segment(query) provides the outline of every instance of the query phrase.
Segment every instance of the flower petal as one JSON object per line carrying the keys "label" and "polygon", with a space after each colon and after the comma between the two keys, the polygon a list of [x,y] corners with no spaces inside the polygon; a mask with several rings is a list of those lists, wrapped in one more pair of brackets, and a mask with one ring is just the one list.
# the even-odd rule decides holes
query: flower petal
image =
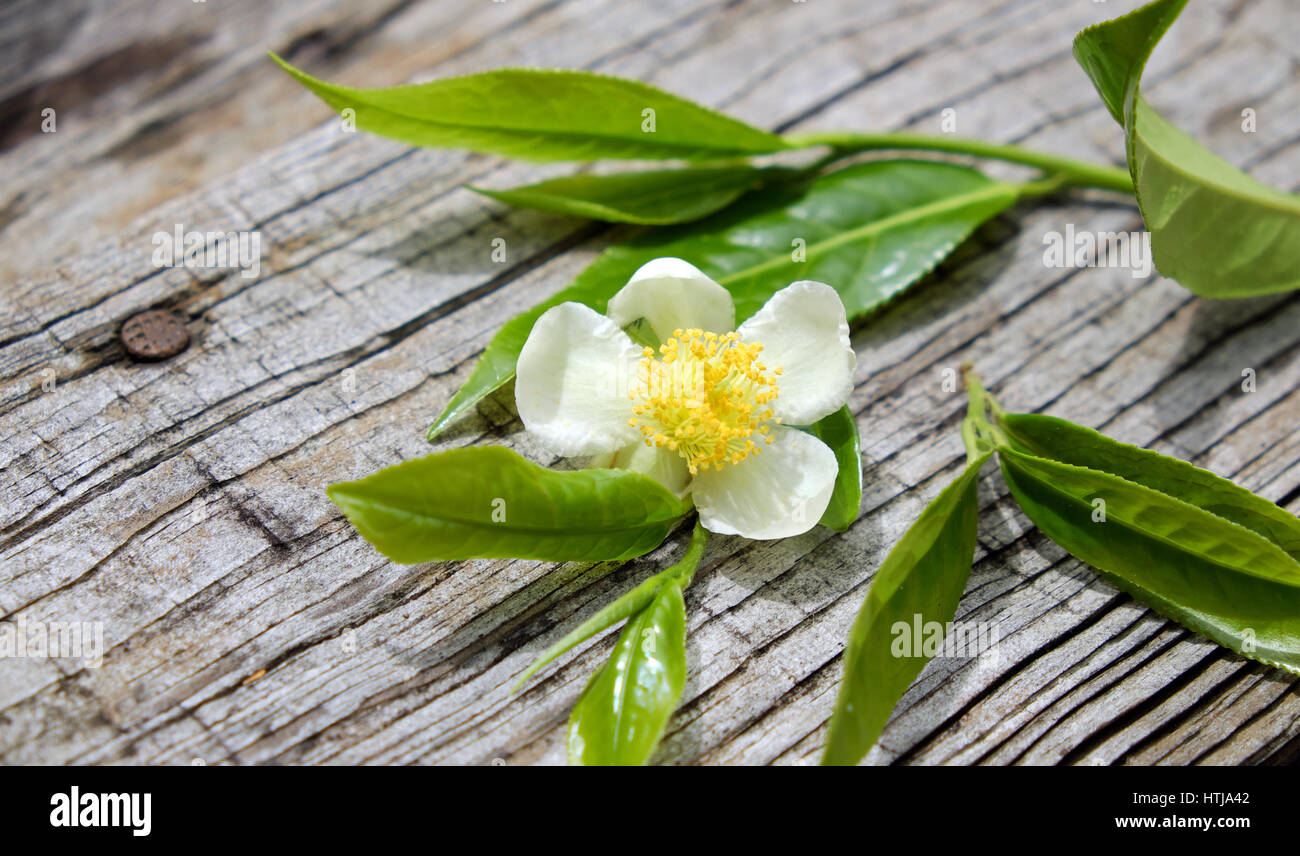
{"label": "flower petal", "polygon": [[850,343],[848,324],[843,303],[833,288],[820,282],[803,281],[792,284],[774,294],[760,310],[742,324],[737,332],[743,341],[763,343],[761,359],[770,368],[781,367],[782,373],[777,379],[779,395],[770,405],[776,416],[787,424],[809,425],[834,412],[845,404],[852,390],[857,357]]}
{"label": "flower petal", "polygon": [[640,440],[610,453],[606,453],[592,459],[589,466],[603,468],[614,467],[639,472],[654,479],[680,497],[688,491],[690,476],[685,459],[678,453],[667,449],[649,446]]}
{"label": "flower petal", "polygon": [[625,286],[608,303],[608,314],[620,328],[644,316],[662,342],[671,336],[676,329],[700,328],[706,331],[722,333],[733,331],[735,322],[734,305],[729,292],[690,263],[678,258],[665,257],[652,260],[637,270]]}
{"label": "flower petal", "polygon": [[691,490],[703,527],[720,534],[735,534],[754,539],[766,540],[793,536],[807,531],[817,524],[829,503],[838,471],[838,465],[833,451],[817,438],[793,428],[775,426],[772,433],[775,442],[764,447],[762,452],[735,465],[700,473],[693,481]]}
{"label": "flower petal", "polygon": [[627,395],[637,375],[640,350],[614,322],[582,304],[567,302],[549,309],[537,320],[517,359],[516,400],[519,414],[527,430],[535,434],[548,449],[561,456],[611,452],[640,438],[636,429],[628,424],[634,405]]}

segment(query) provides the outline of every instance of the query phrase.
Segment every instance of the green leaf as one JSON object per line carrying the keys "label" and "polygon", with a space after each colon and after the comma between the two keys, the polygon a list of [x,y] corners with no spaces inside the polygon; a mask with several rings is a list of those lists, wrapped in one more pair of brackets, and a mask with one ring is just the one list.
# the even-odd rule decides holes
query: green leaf
{"label": "green leaf", "polygon": [[1046,535],[1076,557],[1099,570],[1105,578],[1150,607],[1243,656],[1300,674],[1300,588],[1249,575],[1128,525],[1091,522],[1093,508],[1022,464],[1025,456],[1000,450],[1002,470],[1011,492],[1026,515]]}
{"label": "green leaf", "polygon": [[952,620],[970,572],[976,542],[978,513],[977,472],[992,454],[987,452],[969,463],[964,471],[931,502],[891,551],[875,576],[846,643],[844,675],[821,762],[826,765],[852,765],[860,761],[880,735],[896,703],[930,658],[919,652],[908,650],[905,657],[895,652],[898,635],[894,625],[905,623],[909,640],[915,621],[947,623]]}
{"label": "green leaf", "polygon": [[793,173],[788,170],[763,169],[746,165],[727,165],[596,175],[583,174],[564,177],[512,189],[496,190],[470,186],[472,190],[511,205],[612,222],[657,225],[680,223],[696,220],[722,209],[772,175]]}
{"label": "green leaf", "polygon": [[390,88],[358,89],[335,85],[311,77],[270,54],[283,69],[336,110],[352,109],[357,128],[419,146],[464,148],[536,161],[589,160],[603,158],[713,160],[775,152],[789,147],[779,137],[643,83],[576,70],[504,69]]}
{"label": "green leaf", "polygon": [[571,764],[589,766],[645,764],[656,747],[684,689],[686,675],[685,652],[685,612],[680,583],[674,577],[664,581],[649,604],[629,620],[619,636],[610,660],[591,680],[571,713],[568,735],[568,757]]}
{"label": "green leaf", "polygon": [[635,344],[643,348],[648,347],[657,350],[662,344],[653,328],[645,318],[639,318],[621,328]]}
{"label": "green leaf", "polygon": [[839,468],[831,499],[819,523],[837,531],[846,531],[858,517],[862,496],[862,467],[859,434],[854,413],[846,406],[814,424],[800,429],[820,439],[835,452]]}
{"label": "green leaf", "polygon": [[626,560],[655,549],[691,507],[647,476],[622,470],[604,469],[558,472],[544,468],[501,446],[457,448],[388,467],[363,479],[331,485],[327,492],[366,540],[391,559],[399,563],[505,557],[563,561]]}
{"label": "green leaf", "polygon": [[662,585],[670,579],[675,579],[682,588],[689,585],[702,556],[708,533],[697,521],[685,555],[674,565],[648,579],[601,610],[550,647],[529,666],[514,684],[512,692],[517,691],[524,683],[541,669],[577,645],[619,622],[641,611],[652,601]]}
{"label": "green leaf", "polygon": [[1058,496],[1086,512],[1087,537],[1105,542],[1114,530],[1124,529],[1142,540],[1160,543],[1159,553],[1180,567],[1212,565],[1225,571],[1254,576],[1284,585],[1300,586],[1300,563],[1275,543],[1255,531],[1172,496],[1104,471],[1048,460],[1000,444],[998,451],[1004,470],[1013,470],[1021,482],[1030,479],[1049,485]]}
{"label": "green leaf", "polygon": [[1183,461],[1111,439],[1093,430],[1056,417],[1034,414],[1002,414],[997,422],[1018,448],[1037,456],[1108,473],[1178,499],[1253,531],[1272,542],[1294,558],[1300,560],[1300,519],[1280,507],[1213,473]]}
{"label": "green leaf", "polygon": [[1238,171],[1161,117],[1139,94],[1140,79],[1151,51],[1186,4],[1186,0],[1158,0],[1127,15],[1089,28],[1075,36],[1074,56],[1089,75],[1110,112],[1125,127],[1128,165],[1151,240],[1154,261],[1161,273],[1175,279],[1194,292],[1208,297],[1239,297],[1285,291],[1300,286],[1300,198],[1268,187]]}
{"label": "green leaf", "polygon": [[686,259],[727,287],[735,299],[738,323],[757,311],[771,294],[799,279],[817,280],[836,287],[852,321],[881,305],[927,274],[980,224],[999,213],[1017,199],[1017,186],[994,181],[970,168],[941,162],[898,159],[858,164],[803,182],[772,186],[752,193],[717,214],[693,224],[660,229],[606,250],[563,291],[507,323],[490,343],[465,385],[455,394],[428,432],[431,439],[514,376],[516,358],[537,318],[550,307],[572,299],[603,313],[609,300],[641,265],[657,257],[672,256]]}

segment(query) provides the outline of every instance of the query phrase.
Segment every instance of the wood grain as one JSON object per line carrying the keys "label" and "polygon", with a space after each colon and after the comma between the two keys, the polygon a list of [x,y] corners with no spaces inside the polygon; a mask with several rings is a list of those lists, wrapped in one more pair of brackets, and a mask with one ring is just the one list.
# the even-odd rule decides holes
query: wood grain
{"label": "wood grain", "polygon": [[[12,3],[0,17],[5,69],[0,104],[0,613],[5,619],[103,621],[107,651],[100,669],[63,659],[0,660],[0,760],[6,763],[560,763],[566,713],[613,642],[607,633],[548,667],[516,697],[507,688],[539,651],[680,552],[682,533],[641,561],[590,566],[495,560],[396,567],[364,544],[324,496],[323,487],[429,451],[422,436],[500,323],[558,289],[627,230],[499,206],[460,187],[466,181],[502,187],[551,173],[466,152],[419,150],[341,129],[329,112],[264,59],[271,49],[324,78],[368,86],[517,64],[577,67],[636,77],[777,130],[856,128],[937,131],[944,108],[957,110],[958,132],[1118,163],[1123,139],[1068,53],[1074,31],[1136,4],[945,0],[613,4],[612,0],[368,4],[315,0],[273,12],[259,3]],[[960,465],[963,395],[943,389],[944,371],[970,359],[1008,408],[1057,414],[1212,469],[1300,511],[1300,298],[1201,301],[1171,281],[1115,269],[1046,270],[1041,237],[1051,229],[1139,229],[1136,207],[1110,196],[1084,194],[1010,212],[980,231],[935,277],[855,332],[860,367],[851,403],[863,438],[866,487],[861,518],[843,536],[821,529],[778,543],[714,538],[687,598],[689,683],[657,759],[670,764],[813,764],[837,690],[843,640],[875,568],[901,532]],[[981,544],[958,618],[998,625],[1000,662],[934,660],[904,697],[869,764],[1292,764],[1300,755],[1300,681],[1236,657],[1129,600],[1032,529],[991,467],[981,482]],[[1287,0],[1237,0],[1192,8],[1156,52],[1145,92],[1168,116],[1262,180],[1294,189],[1300,160],[1299,13]],[[257,230],[263,239],[262,275],[155,268],[151,235],[179,224],[206,231]],[[127,316],[157,306],[181,313],[195,344],[161,364],[131,363],[116,337]],[[439,444],[502,443],[549,464],[499,395]],[[1241,108],[1257,110],[1258,133],[1240,132]],[[57,132],[40,133],[40,109],[57,110]],[[492,239],[506,239],[507,262],[491,261]],[[1244,368],[1256,370],[1257,391],[1241,391]]]}

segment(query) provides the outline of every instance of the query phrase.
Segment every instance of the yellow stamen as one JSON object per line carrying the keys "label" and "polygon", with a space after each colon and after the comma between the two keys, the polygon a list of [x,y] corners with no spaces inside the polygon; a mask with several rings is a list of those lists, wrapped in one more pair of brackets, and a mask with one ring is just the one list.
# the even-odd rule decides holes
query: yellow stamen
{"label": "yellow stamen", "polygon": [[753,440],[760,438],[772,443],[768,422],[775,421],[772,408],[766,405],[777,398],[778,390],[774,378],[781,373],[781,367],[769,368],[757,360],[762,344],[741,341],[736,333],[718,334],[697,329],[678,330],[655,352],[648,348],[643,351],[639,382],[633,394],[635,417],[628,423],[638,427],[647,446],[668,448],[684,457],[692,475],[708,469],[721,470],[725,464],[736,464],[763,451]]}

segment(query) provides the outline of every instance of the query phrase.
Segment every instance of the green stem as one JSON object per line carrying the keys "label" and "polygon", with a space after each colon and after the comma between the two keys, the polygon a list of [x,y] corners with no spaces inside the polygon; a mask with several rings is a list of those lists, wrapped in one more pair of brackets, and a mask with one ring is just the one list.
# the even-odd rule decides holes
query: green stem
{"label": "green stem", "polygon": [[680,561],[667,570],[664,574],[672,573],[676,575],[683,590],[690,585],[698,568],[709,533],[702,525],[697,516],[689,543],[686,552]]}
{"label": "green stem", "polygon": [[[969,460],[974,460],[989,449],[1008,444],[1008,438],[999,423],[1004,412],[999,404],[984,388],[980,379],[971,368],[970,364],[962,365],[962,371],[969,397],[968,413],[962,424],[962,434]],[[994,419],[989,419],[990,413]]]}
{"label": "green stem", "polygon": [[966,450],[968,463],[978,460],[988,448],[986,441],[981,437],[974,423],[969,417],[961,422],[962,439]]}
{"label": "green stem", "polygon": [[1021,199],[1034,198],[1049,195],[1065,187],[1071,186],[1069,179],[1062,173],[1056,173],[1046,178],[1022,183],[1016,186]]}
{"label": "green stem", "polygon": [[961,367],[963,378],[966,384],[969,398],[968,413],[961,426],[963,442],[966,449],[968,462],[973,462],[982,456],[992,446],[991,431],[986,418],[986,395],[978,377],[969,363]]}
{"label": "green stem", "polygon": [[987,394],[978,375],[974,372],[971,365],[968,363],[962,366],[962,374],[967,390],[969,399],[968,408],[968,418],[978,423],[986,423]]}
{"label": "green stem", "polygon": [[517,692],[534,674],[566,652],[587,639],[615,624],[635,617],[650,604],[661,587],[667,580],[675,578],[683,589],[689,586],[698,568],[709,533],[703,528],[697,516],[689,544],[682,558],[672,566],[649,578],[567,634],[538,657],[520,676],[511,688],[511,693]]}
{"label": "green stem", "polygon": [[1134,192],[1131,178],[1126,169],[1081,161],[1014,145],[946,135],[926,135],[907,133],[866,134],[845,132],[786,136],[785,140],[796,148],[828,144],[843,156],[868,150],[909,149],[956,153],[1032,166],[1051,174],[1062,176],[1060,186],[1093,187],[1130,194]]}

